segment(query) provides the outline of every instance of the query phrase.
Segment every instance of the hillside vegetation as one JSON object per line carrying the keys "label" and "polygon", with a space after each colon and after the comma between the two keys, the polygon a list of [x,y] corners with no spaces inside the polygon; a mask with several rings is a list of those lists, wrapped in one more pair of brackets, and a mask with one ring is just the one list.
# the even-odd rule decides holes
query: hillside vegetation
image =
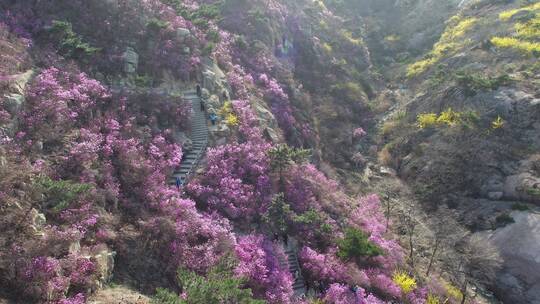
{"label": "hillside vegetation", "polygon": [[[525,303],[539,299],[534,286],[536,265],[523,272],[529,260],[509,270],[508,257],[488,236],[515,222],[511,212],[529,212],[540,202],[539,109],[540,6],[530,1],[513,1],[259,0],[28,0],[0,2],[0,303],[82,304],[87,303],[235,303],[422,304],[463,303]],[[406,209],[390,187],[379,187],[398,183],[400,178],[410,187],[415,203]],[[421,222],[415,212],[434,215]],[[181,169],[189,173],[176,179]]]}

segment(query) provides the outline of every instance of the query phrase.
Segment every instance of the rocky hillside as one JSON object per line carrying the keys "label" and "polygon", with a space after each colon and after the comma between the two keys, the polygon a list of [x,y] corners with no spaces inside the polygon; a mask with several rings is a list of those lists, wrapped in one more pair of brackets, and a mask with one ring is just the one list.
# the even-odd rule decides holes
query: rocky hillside
{"label": "rocky hillside", "polygon": [[510,239],[531,239],[539,222],[534,210],[539,198],[538,77],[538,3],[505,1],[245,0],[210,1],[176,0],[38,1],[1,1],[0,6],[0,228],[0,302],[72,304],[93,303],[489,303],[533,303],[538,300],[536,243],[512,242],[519,250],[509,249]]}
{"label": "rocky hillside", "polygon": [[[390,64],[389,68],[394,73],[394,86],[385,92],[385,99],[392,104],[389,112],[381,113],[380,140],[383,147],[379,154],[380,162],[396,169],[400,177],[407,181],[424,207],[434,210],[445,205],[455,210],[458,221],[472,231],[481,231],[487,238],[492,236],[504,254],[505,262],[501,275],[495,284],[499,295],[509,303],[533,303],[540,300],[536,292],[538,283],[536,254],[528,253],[538,251],[537,243],[533,241],[539,218],[535,214],[540,198],[537,194],[540,183],[538,167],[540,105],[538,63],[539,48],[538,17],[540,12],[538,3],[524,1],[520,3],[488,1],[471,1],[460,6],[445,23],[445,28],[433,46],[421,57],[405,57],[403,62]],[[527,245],[499,242],[501,238],[531,240]],[[529,226],[531,231],[518,230],[519,225]]]}

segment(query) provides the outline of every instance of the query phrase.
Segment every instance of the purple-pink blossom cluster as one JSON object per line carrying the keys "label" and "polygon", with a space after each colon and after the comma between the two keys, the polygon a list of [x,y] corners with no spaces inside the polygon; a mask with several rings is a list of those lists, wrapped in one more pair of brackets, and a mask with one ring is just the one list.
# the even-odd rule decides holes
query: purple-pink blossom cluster
{"label": "purple-pink blossom cluster", "polygon": [[240,238],[235,248],[235,252],[238,259],[239,263],[235,270],[235,274],[248,279],[248,284],[256,296],[265,298],[269,303],[276,304],[286,304],[291,303],[291,299],[293,292],[292,286],[293,280],[292,275],[280,260],[285,261],[287,257],[280,248],[260,235],[249,235]]}
{"label": "purple-pink blossom cluster", "polygon": [[[92,276],[95,276],[96,269],[96,265],[88,259],[77,255],[71,254],[64,258],[60,259],[43,256],[38,256],[28,261],[20,260],[19,263],[23,269],[20,279],[26,292],[26,296],[36,301],[51,303],[69,303],[65,296],[70,288],[77,290],[82,290],[93,287],[93,281]],[[78,299],[85,298],[81,295],[76,295],[71,300]]]}
{"label": "purple-pink blossom cluster", "polygon": [[347,266],[340,261],[338,259],[335,255],[335,250],[330,250],[330,253],[326,254],[317,253],[316,251],[306,246],[300,252],[299,257],[306,276],[312,281],[329,282],[349,282],[350,278],[347,274]]}
{"label": "purple-pink blossom cluster", "polygon": [[361,138],[367,135],[367,132],[362,128],[360,127],[353,130],[353,137],[356,138]]}
{"label": "purple-pink blossom cluster", "polygon": [[380,198],[374,194],[361,198],[358,202],[358,206],[351,214],[349,220],[349,225],[362,230],[370,235],[369,240],[375,244],[380,248],[384,250],[385,254],[372,258],[376,261],[387,271],[391,271],[403,262],[404,256],[403,250],[396,240],[385,238],[386,230],[386,219],[381,207]]}
{"label": "purple-pink blossom cluster", "polygon": [[235,242],[229,222],[217,214],[209,214],[199,211],[192,200],[179,198],[173,190],[162,194],[162,200],[159,213],[146,224],[160,247],[160,254],[173,270],[180,266],[196,271],[203,272],[218,262],[223,255]]}
{"label": "purple-pink blossom cluster", "polygon": [[220,146],[207,150],[207,167],[203,176],[188,185],[188,189],[199,201],[204,202],[214,210],[218,210],[232,218],[253,218],[270,199],[271,183],[269,175],[270,165],[266,156],[270,145],[263,142],[248,141],[244,143],[233,143]]}
{"label": "purple-pink blossom cluster", "polygon": [[336,284],[331,284],[329,288],[326,292],[324,298],[324,302],[331,304],[385,304],[386,302],[378,298],[372,294],[368,294],[364,289],[357,287],[355,291],[350,287],[346,285],[335,283]]}

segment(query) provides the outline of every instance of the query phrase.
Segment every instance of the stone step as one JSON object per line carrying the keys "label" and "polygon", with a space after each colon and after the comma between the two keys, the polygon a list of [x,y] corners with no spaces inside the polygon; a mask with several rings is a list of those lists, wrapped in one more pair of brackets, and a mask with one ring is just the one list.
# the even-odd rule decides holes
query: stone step
{"label": "stone step", "polygon": [[293,289],[303,289],[305,287],[304,282],[303,280],[298,280],[300,281],[296,281],[293,285]]}

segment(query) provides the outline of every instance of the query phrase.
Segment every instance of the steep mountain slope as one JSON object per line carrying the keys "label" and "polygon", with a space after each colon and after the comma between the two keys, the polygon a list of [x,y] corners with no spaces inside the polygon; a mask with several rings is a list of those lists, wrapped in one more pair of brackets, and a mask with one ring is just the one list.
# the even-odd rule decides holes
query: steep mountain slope
{"label": "steep mountain slope", "polygon": [[[111,303],[175,303],[497,303],[488,290],[509,303],[537,302],[534,245],[514,252],[505,247],[505,241],[525,232],[523,226],[539,224],[533,213],[513,213],[520,223],[495,230],[511,221],[510,210],[533,209],[538,200],[538,103],[538,4],[527,1],[419,1],[205,0],[56,0],[51,2],[29,0],[0,2],[0,144],[0,228],[0,297],[16,303],[53,303],[58,304]],[[174,172],[188,169],[194,174],[182,175],[177,187],[168,184]],[[507,259],[497,281],[500,261],[496,245]],[[203,104],[193,93],[198,84]],[[434,247],[424,244],[434,237]],[[347,188],[332,180],[339,178]]]}
{"label": "steep mountain slope", "polygon": [[[505,237],[533,240],[538,218],[531,212],[530,217],[513,210],[536,210],[540,198],[536,194],[540,179],[538,169],[539,134],[538,47],[538,3],[514,3],[479,1],[462,6],[445,24],[446,28],[432,49],[422,58],[389,67],[393,71],[399,71],[400,89],[388,93],[396,102],[381,124],[380,139],[384,147],[379,156],[380,161],[397,169],[399,176],[407,180],[427,208],[436,209],[441,206],[448,206],[456,211],[458,221],[472,231],[483,231],[487,238],[493,231],[496,240]],[[511,252],[504,247],[512,245],[496,241],[505,254],[504,274],[495,282],[499,289],[498,295],[510,303],[530,303],[539,300],[536,293],[538,278],[533,274],[538,271],[533,252],[538,249],[536,242],[520,245]],[[511,225],[500,232],[497,228],[514,222],[513,215],[526,222]],[[532,229],[531,234],[516,227],[526,224]]]}

